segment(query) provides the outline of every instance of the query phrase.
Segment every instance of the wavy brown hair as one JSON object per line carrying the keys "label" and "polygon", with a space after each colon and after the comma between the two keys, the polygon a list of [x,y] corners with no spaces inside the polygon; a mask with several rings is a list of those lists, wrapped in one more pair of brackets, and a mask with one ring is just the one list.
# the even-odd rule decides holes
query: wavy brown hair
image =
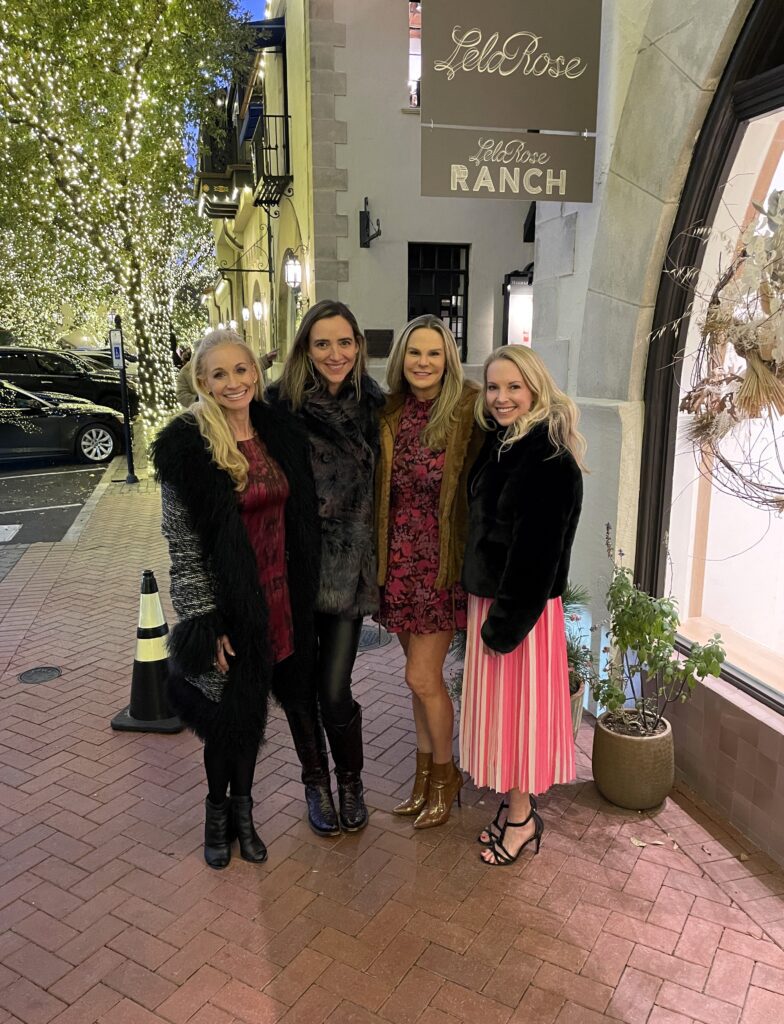
{"label": "wavy brown hair", "polygon": [[356,362],[351,375],[357,401],[361,396],[361,378],[367,371],[367,345],[355,316],[345,304],[336,300],[326,299],[317,303],[306,312],[297,331],[290,351],[286,359],[280,381],[280,395],[287,400],[295,411],[301,408],[308,394],[317,392],[325,386],[323,380],[314,367],[309,354],[310,333],[314,325],[321,320],[340,316],[348,322],[358,347]]}

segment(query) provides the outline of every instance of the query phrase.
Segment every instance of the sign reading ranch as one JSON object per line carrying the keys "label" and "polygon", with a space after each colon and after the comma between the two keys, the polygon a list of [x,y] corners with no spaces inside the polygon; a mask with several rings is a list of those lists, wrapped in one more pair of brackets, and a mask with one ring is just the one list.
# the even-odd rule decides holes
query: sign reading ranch
{"label": "sign reading ranch", "polygon": [[602,0],[483,0],[428,0],[423,6],[421,108],[422,124],[562,131],[596,131],[596,125]]}
{"label": "sign reading ranch", "polygon": [[572,135],[551,135],[539,133],[515,133],[422,127],[421,195],[444,197],[516,199],[585,202],[591,201],[596,139]]}

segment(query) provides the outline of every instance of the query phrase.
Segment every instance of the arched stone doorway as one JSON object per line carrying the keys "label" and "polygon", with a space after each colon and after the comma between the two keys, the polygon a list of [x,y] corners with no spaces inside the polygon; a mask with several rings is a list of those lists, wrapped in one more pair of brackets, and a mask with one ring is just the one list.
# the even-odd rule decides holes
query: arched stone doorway
{"label": "arched stone doorway", "polygon": [[[718,87],[695,150],[671,232],[666,258],[672,266],[700,268],[705,240],[695,235],[693,228],[712,225],[721,193],[749,120],[784,106],[784,21],[778,0],[758,0],[746,23]],[[656,302],[650,330],[655,334],[671,323],[680,323],[676,331],[665,331],[647,351],[647,370],[644,384],[645,420],[642,457],[636,574],[639,583],[652,592],[663,592],[667,558],[666,543],[669,521],[681,366],[676,359],[684,350],[689,323],[686,315],[694,295],[693,284],[686,287],[664,272],[657,282]]]}

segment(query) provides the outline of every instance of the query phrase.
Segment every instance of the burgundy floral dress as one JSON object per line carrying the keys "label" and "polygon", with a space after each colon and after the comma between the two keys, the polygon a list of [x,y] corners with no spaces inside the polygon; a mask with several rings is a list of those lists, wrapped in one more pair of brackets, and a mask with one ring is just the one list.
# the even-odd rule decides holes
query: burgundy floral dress
{"label": "burgundy floral dress", "polygon": [[392,633],[409,632],[416,634],[428,634],[466,628],[466,596],[459,584],[446,589],[435,589],[439,568],[439,525],[438,512],[445,451],[435,452],[422,445],[421,438],[434,400],[420,401],[410,394],[405,401],[395,440],[391,480],[389,523],[389,552],[387,573],[378,620]]}
{"label": "burgundy floral dress", "polygon": [[293,654],[293,628],[286,565],[284,508],[289,495],[288,480],[276,461],[271,457],[260,438],[255,437],[247,441],[238,442],[241,451],[249,463],[248,487],[239,495],[240,512],[256,558],[259,584],[268,609],[268,632],[273,664],[281,661]]}

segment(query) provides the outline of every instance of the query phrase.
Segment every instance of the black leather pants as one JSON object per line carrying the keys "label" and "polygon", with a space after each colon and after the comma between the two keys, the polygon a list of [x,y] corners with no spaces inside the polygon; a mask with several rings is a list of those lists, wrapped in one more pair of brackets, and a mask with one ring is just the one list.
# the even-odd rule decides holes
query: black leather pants
{"label": "black leather pants", "polygon": [[351,675],[356,655],[362,623],[362,619],[344,619],[335,615],[316,613],[318,650],[314,691],[310,702],[289,707],[286,712],[301,765],[304,784],[321,781],[329,775],[324,732],[326,728],[338,776],[344,771],[359,771],[362,766],[361,710],[351,694]]}
{"label": "black leather pants", "polygon": [[335,615],[316,613],[316,631],[318,643],[316,678],[317,699],[324,723],[345,724],[352,718],[355,708],[355,703],[351,693],[351,676],[357,652],[362,623],[362,619],[343,619]]}

